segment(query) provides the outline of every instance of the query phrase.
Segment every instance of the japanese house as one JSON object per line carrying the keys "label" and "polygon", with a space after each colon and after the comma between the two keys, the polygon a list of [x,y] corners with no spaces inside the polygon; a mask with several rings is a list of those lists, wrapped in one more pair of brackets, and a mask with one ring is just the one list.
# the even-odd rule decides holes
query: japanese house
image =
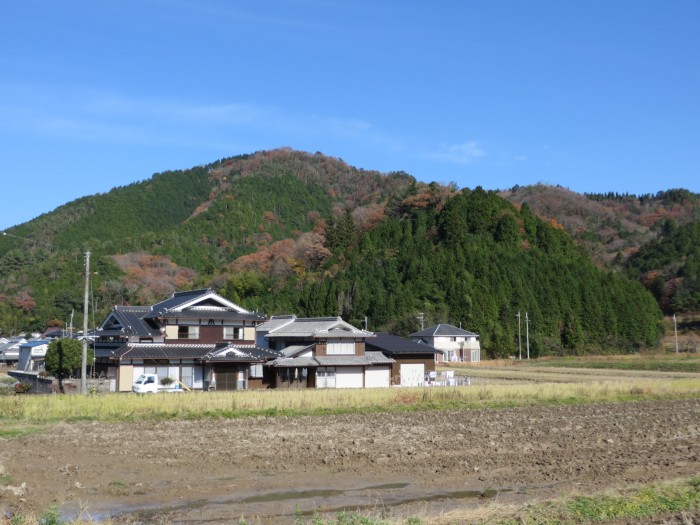
{"label": "japanese house", "polygon": [[282,355],[264,365],[273,371],[272,383],[275,388],[345,388],[386,387],[390,386],[393,360],[379,351],[367,351],[365,342],[374,337],[373,333],[357,328],[337,317],[298,318],[294,315],[274,316],[257,328],[257,344],[278,352]]}
{"label": "japanese house", "polygon": [[279,353],[256,345],[256,327],[267,319],[264,315],[246,310],[209,289],[173,293],[171,297],[151,306],[115,306],[97,330],[95,344],[95,369],[97,374],[115,380],[117,391],[130,391],[134,380],[142,373],[155,373],[161,379],[167,376],[189,388],[207,390],[231,390],[269,387],[271,383],[263,364],[279,356]]}

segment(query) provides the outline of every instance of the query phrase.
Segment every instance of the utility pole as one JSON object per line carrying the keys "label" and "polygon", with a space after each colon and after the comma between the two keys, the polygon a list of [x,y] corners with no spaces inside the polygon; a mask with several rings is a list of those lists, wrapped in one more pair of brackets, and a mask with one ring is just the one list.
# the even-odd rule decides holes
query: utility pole
{"label": "utility pole", "polygon": [[521,337],[521,315],[519,310],[516,316],[518,320],[518,359],[521,360],[522,358]]}
{"label": "utility pole", "polygon": [[676,319],[676,315],[674,312],[673,317],[674,325],[675,345],[675,353],[678,354],[679,352],[678,342],[677,325]]}
{"label": "utility pole", "polygon": [[421,324],[421,332],[424,328],[424,313],[422,312],[420,312],[417,317]]}
{"label": "utility pole", "polygon": [[529,321],[528,314],[527,311],[525,315],[526,331],[526,340],[527,356],[528,361],[530,357],[529,350]]}
{"label": "utility pole", "polygon": [[365,316],[364,321],[364,330],[367,331],[368,331],[368,320],[367,316]]}
{"label": "utility pole", "polygon": [[81,394],[87,394],[87,340],[88,326],[89,304],[89,277],[90,273],[89,269],[90,257],[90,251],[85,252],[85,280],[84,303],[83,333],[82,350],[81,375]]}

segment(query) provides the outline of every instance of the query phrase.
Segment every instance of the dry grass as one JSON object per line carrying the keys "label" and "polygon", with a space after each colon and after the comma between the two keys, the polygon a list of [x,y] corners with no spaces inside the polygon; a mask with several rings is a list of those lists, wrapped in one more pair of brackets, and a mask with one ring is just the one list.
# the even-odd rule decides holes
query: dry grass
{"label": "dry grass", "polygon": [[538,382],[532,381],[496,385],[443,387],[323,390],[267,390],[228,392],[197,392],[144,395],[128,394],[20,396],[0,396],[0,421],[26,424],[76,420],[127,421],[154,418],[177,419],[192,419],[210,417],[237,417],[261,415],[296,415],[353,412],[492,407],[591,402],[609,402],[648,398],[667,398],[700,397],[700,381],[697,377],[678,379],[621,379],[610,379],[573,382]]}

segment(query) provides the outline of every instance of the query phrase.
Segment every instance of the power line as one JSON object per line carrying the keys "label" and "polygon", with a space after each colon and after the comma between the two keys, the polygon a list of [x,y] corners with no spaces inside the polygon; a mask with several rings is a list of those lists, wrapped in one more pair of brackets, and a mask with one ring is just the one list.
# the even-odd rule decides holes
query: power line
{"label": "power line", "polygon": [[18,239],[27,241],[32,242],[44,244],[51,247],[56,247],[52,244],[44,241],[23,237],[8,233],[6,231],[2,231],[2,236],[12,237]]}

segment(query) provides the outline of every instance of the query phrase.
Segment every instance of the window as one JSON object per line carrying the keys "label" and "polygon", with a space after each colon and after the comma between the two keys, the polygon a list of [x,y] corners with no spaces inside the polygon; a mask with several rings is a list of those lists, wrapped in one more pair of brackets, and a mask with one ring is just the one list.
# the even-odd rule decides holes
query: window
{"label": "window", "polygon": [[351,340],[350,341],[337,339],[335,340],[328,340],[327,344],[326,355],[336,355],[340,354],[345,355],[355,355],[355,342]]}
{"label": "window", "polygon": [[222,337],[226,340],[238,340],[243,338],[243,331],[241,327],[225,326],[223,328],[224,333]]}
{"label": "window", "polygon": [[199,326],[194,326],[178,325],[178,339],[199,339]]}
{"label": "window", "polygon": [[334,388],[336,385],[336,371],[335,367],[318,367],[316,374],[316,384],[317,388]]}
{"label": "window", "polygon": [[259,378],[263,377],[263,367],[262,363],[251,363],[250,368],[249,377],[254,378]]}
{"label": "window", "polygon": [[183,366],[181,371],[182,377],[182,383],[186,385],[187,387],[192,388],[193,386],[193,366]]}

